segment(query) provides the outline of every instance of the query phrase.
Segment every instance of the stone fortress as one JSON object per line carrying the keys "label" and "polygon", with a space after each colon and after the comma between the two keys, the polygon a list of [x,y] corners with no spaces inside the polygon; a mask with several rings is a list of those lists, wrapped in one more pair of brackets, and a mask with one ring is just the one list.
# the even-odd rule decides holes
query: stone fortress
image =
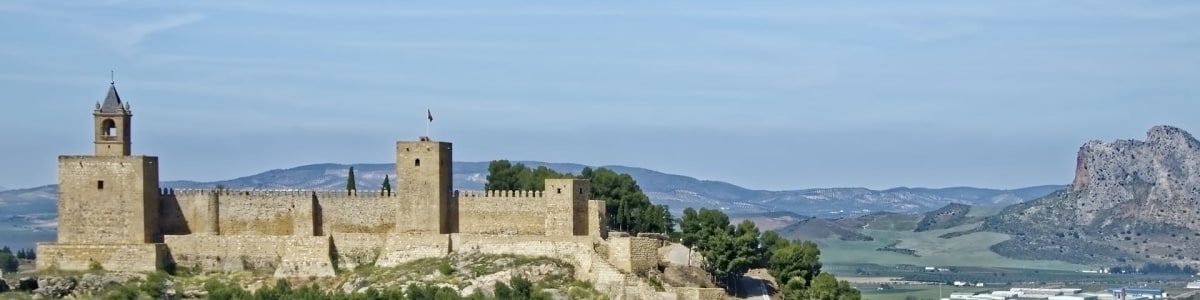
{"label": "stone fortress", "polygon": [[183,190],[159,189],[159,158],[131,155],[131,107],[120,99],[114,84],[110,84],[107,96],[94,110],[95,155],[59,156],[59,221],[57,242],[37,244],[37,269],[82,270],[97,268],[112,271],[150,272],[174,266],[205,271],[258,270],[272,272],[275,277],[333,277],[336,269],[365,264],[387,267],[418,259],[469,251],[497,254],[517,254],[560,258],[575,265],[576,279],[588,281],[615,298],[652,299],[723,299],[720,289],[672,288],[660,293],[633,274],[642,274],[658,265],[657,249],[665,242],[652,238],[607,236],[604,201],[590,199],[589,181],[573,179],[547,179],[543,191],[455,191],[452,186],[452,144],[423,137],[416,141],[396,142],[396,191],[339,191]]}

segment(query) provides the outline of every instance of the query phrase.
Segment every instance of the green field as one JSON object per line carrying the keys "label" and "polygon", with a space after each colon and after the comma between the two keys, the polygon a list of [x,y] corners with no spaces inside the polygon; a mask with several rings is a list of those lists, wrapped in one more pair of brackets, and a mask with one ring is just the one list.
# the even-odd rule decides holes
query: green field
{"label": "green field", "polygon": [[[920,232],[867,229],[861,232],[872,237],[874,241],[844,241],[834,238],[817,240],[821,247],[821,261],[827,265],[872,264],[882,265],[953,266],[970,266],[1079,271],[1085,269],[1095,269],[1092,267],[1058,261],[1040,261],[1020,260],[1003,257],[991,251],[990,246],[1009,239],[1009,235],[987,232],[979,232],[946,239],[937,237],[946,233],[969,230],[980,224],[976,223],[948,229]],[[900,242],[894,247],[914,250],[919,257],[888,251],[876,251],[896,241]]]}
{"label": "green field", "polygon": [[[909,296],[915,297],[918,299],[939,299],[939,291],[942,298],[948,298],[951,293],[960,292],[968,292],[972,293],[981,292],[990,292],[998,288],[981,288],[969,287],[941,286],[940,292],[939,286],[933,285],[898,285],[891,289],[880,291],[877,285],[864,285],[862,286],[856,286],[862,293],[863,299],[872,300],[902,300]],[[1001,290],[1007,290],[1006,288]]]}

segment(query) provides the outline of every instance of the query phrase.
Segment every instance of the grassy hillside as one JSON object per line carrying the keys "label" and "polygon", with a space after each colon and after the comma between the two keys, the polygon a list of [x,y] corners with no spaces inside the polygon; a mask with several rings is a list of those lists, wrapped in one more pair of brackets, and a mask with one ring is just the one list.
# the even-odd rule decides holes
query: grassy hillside
{"label": "grassy hillside", "polygon": [[[1075,271],[1092,268],[1087,266],[1057,261],[1018,260],[1004,257],[990,250],[991,246],[1009,239],[1009,235],[989,232],[976,232],[949,238],[938,237],[953,232],[968,231],[978,227],[980,223],[973,223],[948,229],[931,230],[922,232],[871,229],[862,230],[862,234],[872,237],[873,241],[847,241],[836,238],[827,238],[816,240],[821,245],[822,261],[828,265],[848,264],[909,265],[932,266],[968,266],[1043,269]],[[894,248],[911,250],[914,255],[909,255],[897,252],[876,250],[890,246]]]}

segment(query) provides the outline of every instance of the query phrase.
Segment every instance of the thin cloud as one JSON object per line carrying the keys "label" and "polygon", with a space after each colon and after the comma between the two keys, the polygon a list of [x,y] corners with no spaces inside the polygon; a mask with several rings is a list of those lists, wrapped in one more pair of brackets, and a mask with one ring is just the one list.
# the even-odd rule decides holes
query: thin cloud
{"label": "thin cloud", "polygon": [[107,43],[110,48],[127,56],[132,56],[137,53],[141,46],[150,36],[160,34],[190,24],[200,21],[206,17],[203,13],[189,13],[186,14],[170,16],[160,19],[146,22],[131,24],[115,30],[110,31],[96,32],[97,38]]}

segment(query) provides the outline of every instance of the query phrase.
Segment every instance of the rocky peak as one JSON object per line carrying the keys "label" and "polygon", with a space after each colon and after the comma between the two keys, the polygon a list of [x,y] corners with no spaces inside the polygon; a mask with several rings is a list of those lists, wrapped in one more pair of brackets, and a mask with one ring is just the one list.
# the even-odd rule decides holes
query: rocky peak
{"label": "rocky peak", "polygon": [[1165,125],[1159,125],[1151,128],[1148,132],[1146,142],[1152,144],[1164,146],[1172,146],[1191,149],[1200,148],[1196,145],[1199,144],[1195,138],[1187,132],[1179,128]]}
{"label": "rocky peak", "polygon": [[[1012,206],[997,216],[989,218],[984,227],[994,231],[1015,234],[1014,239],[994,247],[999,253],[1010,256],[1041,259],[1052,257],[1078,262],[1102,262],[1106,263],[1148,261],[1200,265],[1200,239],[1195,239],[1200,229],[1200,143],[1184,130],[1169,126],[1155,126],[1149,130],[1145,140],[1090,141],[1080,147],[1077,158],[1076,174],[1070,192],[1056,194],[1037,200]],[[1062,239],[1068,235],[1080,239],[1064,244]]]}
{"label": "rocky peak", "polygon": [[[1197,192],[1200,187],[1200,143],[1184,130],[1170,126],[1156,126],[1148,130],[1146,141],[1128,140],[1119,140],[1108,143],[1097,141],[1088,142],[1080,148],[1077,160],[1076,176],[1071,190],[1081,195],[1077,215],[1082,221],[1092,221],[1098,211],[1135,204],[1166,208],[1175,205],[1190,205],[1181,207],[1193,207],[1198,197]],[[1174,209],[1150,211],[1138,210],[1126,216],[1147,221],[1174,223],[1190,227],[1195,226],[1194,219],[1195,214],[1185,215],[1173,213]]]}

